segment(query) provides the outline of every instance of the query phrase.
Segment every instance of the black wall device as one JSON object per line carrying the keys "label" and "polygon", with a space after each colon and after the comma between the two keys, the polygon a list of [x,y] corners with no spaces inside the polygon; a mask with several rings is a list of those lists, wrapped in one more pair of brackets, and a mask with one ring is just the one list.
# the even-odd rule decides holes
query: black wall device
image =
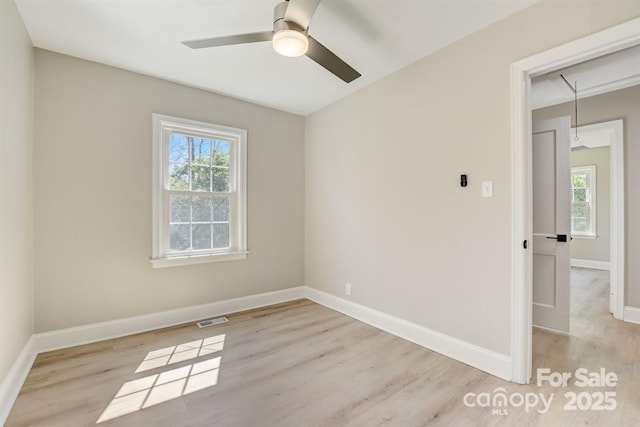
{"label": "black wall device", "polygon": [[467,185],[467,176],[466,174],[462,174],[460,177],[460,183],[461,187],[466,187]]}

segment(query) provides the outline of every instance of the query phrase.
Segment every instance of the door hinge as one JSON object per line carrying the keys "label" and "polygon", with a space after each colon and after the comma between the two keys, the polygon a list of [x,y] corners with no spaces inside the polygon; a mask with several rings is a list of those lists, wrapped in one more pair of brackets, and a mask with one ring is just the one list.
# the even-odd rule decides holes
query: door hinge
{"label": "door hinge", "polygon": [[528,245],[528,244],[527,240],[524,240],[523,243],[523,248],[526,249],[527,249]]}

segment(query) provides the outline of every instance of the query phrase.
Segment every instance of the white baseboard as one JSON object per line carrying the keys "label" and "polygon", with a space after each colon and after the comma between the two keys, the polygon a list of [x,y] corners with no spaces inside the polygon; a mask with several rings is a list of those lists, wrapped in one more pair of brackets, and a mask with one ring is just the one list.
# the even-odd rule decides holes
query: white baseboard
{"label": "white baseboard", "polygon": [[[31,367],[35,358],[38,353],[106,340],[204,319],[243,311],[305,298],[354,318],[363,322],[506,380],[510,381],[512,376],[511,357],[503,355],[370,308],[306,286],[297,287],[173,310],[111,321],[90,324],[77,327],[35,334],[28,341],[6,378],[0,385],[0,426],[5,421]],[[640,309],[632,309],[637,311],[637,319],[640,324]],[[625,321],[627,317],[628,306],[625,310]]]}
{"label": "white baseboard", "polygon": [[111,321],[90,324],[71,328],[36,334],[34,336],[34,349],[38,353],[111,339],[204,319],[304,298],[304,286],[286,289],[194,306]]}
{"label": "white baseboard", "polygon": [[361,321],[375,327],[471,366],[511,382],[512,374],[511,357],[497,353],[479,346],[460,340],[427,328],[347,300],[312,288],[306,287],[306,297],[315,302]]}
{"label": "white baseboard", "polygon": [[594,269],[603,270],[610,270],[610,262],[597,261],[578,259],[571,259],[571,267],[578,267]]}
{"label": "white baseboard", "polygon": [[33,346],[34,340],[32,335],[27,342],[6,376],[4,380],[0,383],[0,426],[4,424],[17,397],[29,372],[36,357],[36,353]]}
{"label": "white baseboard", "polygon": [[36,334],[32,335],[4,380],[0,385],[0,426],[3,425],[38,353],[76,346],[134,334],[218,316],[234,313],[305,298],[305,287],[301,286],[259,294],[219,301],[201,305],[104,322],[90,324],[71,328]]}
{"label": "white baseboard", "polygon": [[626,322],[634,323],[636,324],[640,324],[640,308],[626,306],[624,307],[623,320]]}
{"label": "white baseboard", "polygon": [[570,336],[570,334],[566,332],[541,326],[537,325],[534,324],[533,327],[538,329],[553,333],[557,335],[566,336],[566,337]]}

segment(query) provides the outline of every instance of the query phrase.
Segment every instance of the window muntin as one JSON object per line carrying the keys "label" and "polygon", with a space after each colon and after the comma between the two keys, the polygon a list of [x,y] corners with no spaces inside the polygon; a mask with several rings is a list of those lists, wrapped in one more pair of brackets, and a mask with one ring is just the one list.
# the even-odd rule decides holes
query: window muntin
{"label": "window muntin", "polygon": [[[246,131],[164,116],[154,115],[154,154],[156,169],[154,173],[157,188],[154,192],[154,249],[153,260],[173,259],[206,255],[246,255],[245,222]],[[226,258],[217,256],[220,261]]]}
{"label": "window muntin", "polygon": [[596,179],[596,169],[595,165],[572,168],[571,173],[571,234],[578,236],[586,236],[595,237],[596,231],[596,201],[595,197]]}

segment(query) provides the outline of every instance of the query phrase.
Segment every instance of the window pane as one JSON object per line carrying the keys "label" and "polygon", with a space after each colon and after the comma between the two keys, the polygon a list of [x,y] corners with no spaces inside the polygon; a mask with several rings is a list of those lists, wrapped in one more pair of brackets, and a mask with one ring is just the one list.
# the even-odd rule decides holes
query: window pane
{"label": "window pane", "polygon": [[229,191],[229,172],[230,154],[231,146],[229,142],[215,140],[217,141],[213,141],[212,173],[213,187],[212,186],[213,191],[222,192]]}
{"label": "window pane", "polygon": [[173,190],[189,190],[189,168],[188,163],[189,159],[188,138],[179,134],[169,134],[169,151],[168,155],[169,159],[169,188]]}
{"label": "window pane", "polygon": [[193,226],[193,249],[211,249],[211,228],[210,224],[198,224]]}
{"label": "window pane", "polygon": [[191,191],[210,191],[211,171],[210,167],[196,166],[192,166],[191,171]]}
{"label": "window pane", "polygon": [[574,192],[574,201],[577,202],[584,202],[587,200],[586,197],[586,189],[582,188],[584,189],[575,189]]}
{"label": "window pane", "polygon": [[229,171],[227,168],[223,168],[213,167],[212,172],[213,186],[212,191],[217,192],[225,192],[229,191]]}
{"label": "window pane", "polygon": [[213,248],[224,248],[229,247],[229,223],[225,224],[213,224]]}
{"label": "window pane", "polygon": [[574,188],[586,188],[587,177],[586,174],[574,174],[576,175],[572,175],[572,183]]}
{"label": "window pane", "polygon": [[190,225],[170,225],[170,249],[174,251],[181,251],[186,250],[190,248]]}
{"label": "window pane", "polygon": [[170,167],[169,188],[172,190],[189,190],[189,166],[185,164],[181,165],[175,164]]}
{"label": "window pane", "polygon": [[215,140],[217,141],[213,141],[213,166],[220,166],[227,167],[229,166],[230,152],[231,147],[229,142]]}
{"label": "window pane", "polygon": [[211,198],[209,197],[194,196],[192,204],[192,222],[204,222],[211,223]]}
{"label": "window pane", "polygon": [[213,221],[229,221],[229,197],[213,197]]}
{"label": "window pane", "polygon": [[190,212],[191,196],[170,195],[170,223],[181,222],[190,222]]}
{"label": "window pane", "polygon": [[176,163],[181,164],[187,164],[189,160],[188,138],[186,136],[178,134],[169,134],[169,165]]}
{"label": "window pane", "polygon": [[586,218],[573,218],[572,220],[573,228],[572,226],[572,231],[577,232],[583,232],[581,233],[587,232],[587,225]]}
{"label": "window pane", "polygon": [[207,166],[211,166],[211,159],[213,140],[207,139],[195,137],[191,138],[192,144],[192,156],[191,158],[192,164]]}
{"label": "window pane", "polygon": [[574,203],[572,206],[572,211],[571,216],[574,218],[578,217],[579,218],[585,218],[587,217],[588,207],[586,204],[582,203]]}

